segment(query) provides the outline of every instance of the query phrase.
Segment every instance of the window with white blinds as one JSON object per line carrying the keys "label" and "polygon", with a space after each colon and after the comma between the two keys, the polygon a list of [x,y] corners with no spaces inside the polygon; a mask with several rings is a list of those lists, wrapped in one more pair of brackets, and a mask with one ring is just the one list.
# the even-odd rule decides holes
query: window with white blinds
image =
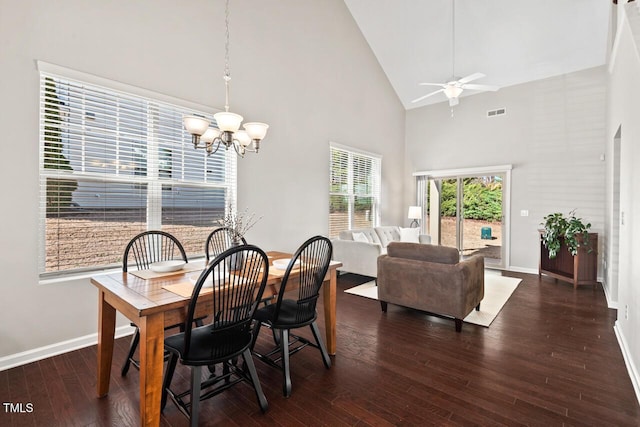
{"label": "window with white blinds", "polygon": [[381,157],[374,154],[366,153],[336,144],[331,143],[330,148],[329,232],[330,237],[336,237],[341,231],[350,229],[374,227],[379,225],[380,186],[381,178]]}
{"label": "window with white blinds", "polygon": [[182,116],[197,114],[213,121],[212,115],[145,97],[41,72],[40,89],[40,134],[41,248],[38,267],[42,277],[77,271],[98,269],[120,265],[126,243],[136,234],[149,229],[163,230],[174,234],[182,243],[190,257],[204,253],[205,239],[217,219],[222,217],[227,206],[235,206],[236,180],[236,154],[232,151],[222,150],[208,157],[204,150],[194,150],[189,134],[183,129]]}

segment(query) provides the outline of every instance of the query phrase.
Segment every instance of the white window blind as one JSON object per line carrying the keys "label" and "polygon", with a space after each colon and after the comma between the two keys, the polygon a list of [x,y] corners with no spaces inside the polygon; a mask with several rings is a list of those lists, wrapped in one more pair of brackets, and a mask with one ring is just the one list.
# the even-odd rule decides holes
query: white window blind
{"label": "white window blind", "polygon": [[329,216],[329,236],[334,237],[344,230],[373,227],[379,224],[380,185],[381,177],[381,158],[373,154],[365,153],[332,143],[330,147],[330,179],[329,202],[330,209]]}
{"label": "white window blind", "polygon": [[41,248],[38,266],[42,277],[75,271],[99,269],[120,264],[125,245],[134,235],[148,229],[160,229],[174,234],[182,243],[190,257],[202,254],[206,237],[217,219],[222,217],[227,206],[235,206],[237,158],[234,152],[222,150],[208,157],[204,150],[194,150],[189,134],[182,128],[183,115],[200,115],[214,122],[212,115],[149,98],[41,72],[40,89],[40,132]]}

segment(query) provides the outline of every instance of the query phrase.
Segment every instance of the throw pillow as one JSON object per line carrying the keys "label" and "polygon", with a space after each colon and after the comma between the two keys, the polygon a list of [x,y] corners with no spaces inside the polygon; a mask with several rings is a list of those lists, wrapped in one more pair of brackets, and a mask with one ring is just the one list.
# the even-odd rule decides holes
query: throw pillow
{"label": "throw pillow", "polygon": [[354,242],[355,241],[369,243],[370,243],[369,239],[367,237],[364,232],[353,232],[352,234]]}
{"label": "throw pillow", "polygon": [[400,241],[403,242],[419,243],[419,233],[420,229],[418,228],[404,228],[400,227]]}

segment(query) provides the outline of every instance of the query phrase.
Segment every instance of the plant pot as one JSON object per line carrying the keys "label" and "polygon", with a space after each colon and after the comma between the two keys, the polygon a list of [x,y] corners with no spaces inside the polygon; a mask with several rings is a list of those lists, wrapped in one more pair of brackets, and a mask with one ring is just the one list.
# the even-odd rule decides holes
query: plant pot
{"label": "plant pot", "polygon": [[[549,257],[549,252],[542,242],[542,237],[540,244],[539,277],[543,274],[550,276],[556,279],[568,282],[573,284],[575,289],[580,285],[593,285],[597,284],[597,257],[598,233],[589,233],[588,244],[584,244],[584,239],[582,235],[577,235],[576,239],[581,243],[576,254],[572,255],[568,249],[563,238],[561,238],[561,244],[556,257],[552,258]],[[541,229],[541,237],[543,232]]]}

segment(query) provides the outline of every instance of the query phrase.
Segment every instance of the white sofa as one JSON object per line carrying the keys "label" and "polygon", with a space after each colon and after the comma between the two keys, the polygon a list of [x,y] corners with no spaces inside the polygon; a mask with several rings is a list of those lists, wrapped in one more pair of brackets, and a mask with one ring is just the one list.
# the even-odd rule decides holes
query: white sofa
{"label": "white sofa", "polygon": [[[333,248],[333,259],[342,262],[343,266],[339,270],[342,272],[348,272],[373,277],[377,277],[377,260],[380,255],[386,254],[386,249],[388,244],[393,241],[412,241],[406,234],[417,233],[418,229],[402,229],[397,226],[383,226],[374,228],[354,229],[340,232],[338,239],[332,240]],[[431,244],[431,239],[429,235],[421,235],[417,234],[418,242],[424,244]],[[367,241],[358,241],[354,240],[354,233],[363,233]],[[401,233],[403,234],[404,240],[401,240]],[[362,234],[356,237],[362,238]],[[415,239],[415,235],[411,238]]]}

